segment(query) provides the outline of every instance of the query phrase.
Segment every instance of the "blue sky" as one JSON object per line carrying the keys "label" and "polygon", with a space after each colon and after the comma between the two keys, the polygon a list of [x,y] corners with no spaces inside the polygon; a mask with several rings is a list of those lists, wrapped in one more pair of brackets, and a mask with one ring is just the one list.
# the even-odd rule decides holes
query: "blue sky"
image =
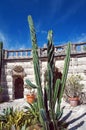
{"label": "blue sky", "polygon": [[16,49],[31,48],[31,43],[29,29],[28,23],[27,19],[28,15],[32,15],[32,17],[34,21],[35,26],[37,35],[37,39],[39,47],[43,47],[44,44],[47,43],[47,32],[52,29],[54,34],[53,36],[54,44],[57,45],[67,43],[68,41],[75,42],[86,42],[86,0],[0,0],[0,41],[3,41],[5,50],[6,49]]}

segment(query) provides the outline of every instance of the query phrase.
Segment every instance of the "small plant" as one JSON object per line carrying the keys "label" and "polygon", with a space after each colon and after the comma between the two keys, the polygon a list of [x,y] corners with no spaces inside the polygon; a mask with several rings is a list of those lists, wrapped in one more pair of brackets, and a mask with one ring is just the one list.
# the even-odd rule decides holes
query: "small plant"
{"label": "small plant", "polygon": [[81,93],[83,88],[83,84],[81,83],[82,77],[79,75],[72,75],[69,77],[68,78],[66,83],[65,92],[68,97],[79,97],[80,93]]}
{"label": "small plant", "polygon": [[[30,95],[35,94],[35,90],[28,85],[24,85],[26,86],[24,87],[28,89],[28,94]],[[26,79],[26,84],[28,82]]]}
{"label": "small plant", "polygon": [[29,106],[26,106],[23,108],[27,111],[25,112],[29,114],[29,116],[33,117],[33,119],[31,123],[34,124],[35,124],[40,122],[39,117],[39,111],[37,102],[32,103],[34,104],[29,104]]}
{"label": "small plant", "polygon": [[81,84],[82,77],[79,75],[70,75],[72,76],[68,77],[66,84],[65,91],[65,95],[64,93],[66,101],[70,103],[71,106],[75,107],[80,104],[81,97],[83,86],[82,82]]}
{"label": "small plant", "polygon": [[[34,89],[33,89],[28,85],[24,86],[29,90],[27,94],[26,95],[26,99],[28,103],[32,103],[36,101],[36,94]],[[27,85],[28,83],[28,81],[26,80]]]}

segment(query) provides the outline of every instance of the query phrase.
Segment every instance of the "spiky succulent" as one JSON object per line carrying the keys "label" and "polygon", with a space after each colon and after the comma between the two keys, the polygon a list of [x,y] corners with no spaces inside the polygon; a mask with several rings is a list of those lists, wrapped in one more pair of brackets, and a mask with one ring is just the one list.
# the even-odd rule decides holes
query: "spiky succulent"
{"label": "spiky succulent", "polygon": [[61,101],[63,94],[65,86],[68,70],[69,66],[70,56],[70,42],[68,45],[67,52],[65,60],[63,72],[62,77],[62,79],[57,79],[55,85],[54,82],[54,73],[53,75],[54,67],[54,47],[52,38],[53,34],[51,29],[48,33],[47,56],[48,58],[47,66],[48,78],[48,86],[46,87],[45,85],[44,90],[45,91],[42,91],[41,78],[40,72],[40,68],[38,54],[38,49],[36,35],[34,26],[33,21],[31,16],[28,16],[28,20],[29,24],[31,37],[32,43],[33,61],[34,67],[34,71],[35,75],[36,85],[33,84],[28,80],[25,81],[33,88],[36,88],[37,90],[37,98],[39,111],[41,115],[40,117],[40,121],[43,127],[43,130],[59,130],[59,125],[58,125],[59,120],[61,117],[63,113],[63,111],[60,107],[61,105]]}

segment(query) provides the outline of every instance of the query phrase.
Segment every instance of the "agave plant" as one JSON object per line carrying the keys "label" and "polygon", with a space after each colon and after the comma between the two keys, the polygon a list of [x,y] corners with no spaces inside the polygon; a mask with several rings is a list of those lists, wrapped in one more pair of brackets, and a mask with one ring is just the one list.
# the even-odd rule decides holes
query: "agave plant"
{"label": "agave plant", "polygon": [[34,26],[33,21],[31,16],[28,16],[28,20],[29,24],[31,37],[32,43],[33,60],[34,68],[35,78],[36,84],[31,83],[30,80],[26,80],[27,84],[31,86],[32,88],[37,89],[37,98],[38,106],[40,114],[39,116],[42,127],[43,130],[63,130],[62,123],[61,125],[60,119],[63,113],[63,109],[61,107],[61,101],[63,94],[67,77],[68,70],[69,66],[70,56],[70,42],[68,45],[64,66],[63,75],[62,74],[62,79],[57,79],[55,85],[54,84],[54,76],[53,72],[54,68],[54,48],[53,41],[52,36],[53,38],[53,33],[51,29],[48,33],[47,56],[48,58],[47,66],[48,78],[48,84],[47,88],[45,85],[44,90],[43,89],[41,83],[40,67],[39,62],[38,53],[38,49],[36,35]]}
{"label": "agave plant", "polygon": [[32,122],[34,118],[35,117],[31,117],[30,119],[30,115],[32,114],[27,113],[22,110],[20,111],[16,109],[14,111],[13,107],[9,107],[5,109],[4,108],[1,115],[0,113],[0,130],[26,130],[26,127],[31,125]]}
{"label": "agave plant", "polygon": [[33,121],[32,120],[33,124],[39,123],[39,111],[37,102],[32,103],[34,104],[29,103],[29,106],[25,106],[24,108],[26,111],[26,112],[29,116],[30,119],[30,116],[34,118],[32,119]]}

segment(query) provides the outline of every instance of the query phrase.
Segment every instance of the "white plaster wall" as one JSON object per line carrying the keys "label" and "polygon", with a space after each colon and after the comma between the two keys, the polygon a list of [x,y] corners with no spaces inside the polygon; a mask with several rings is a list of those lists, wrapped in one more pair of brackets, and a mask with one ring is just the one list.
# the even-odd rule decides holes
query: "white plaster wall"
{"label": "white plaster wall", "polygon": [[[31,82],[35,83],[35,79],[33,66],[33,62],[30,60],[29,62],[28,60],[23,62],[18,61],[16,62],[17,61],[10,62],[10,61],[5,63],[5,64],[2,69],[2,85],[5,87],[3,88],[8,87],[9,89],[9,95],[10,99],[12,98],[13,90],[13,85],[12,81],[13,81],[12,73],[12,69],[17,65],[21,65],[23,67],[26,74],[26,76],[24,78],[24,85],[26,84],[25,80],[27,79],[31,80]],[[72,74],[79,74],[83,77],[83,81],[85,88],[85,92],[86,90],[86,72],[85,74],[86,66],[86,57],[82,57],[80,58],[71,58],[70,61],[69,71],[68,72],[68,76]],[[44,84],[44,73],[47,67],[47,63],[46,61],[42,61],[43,62],[40,62],[41,71],[42,87]],[[58,60],[55,62],[55,66],[59,68],[59,71],[63,72],[64,62],[64,60]],[[24,92],[24,94],[26,94],[28,90],[25,89]]]}

